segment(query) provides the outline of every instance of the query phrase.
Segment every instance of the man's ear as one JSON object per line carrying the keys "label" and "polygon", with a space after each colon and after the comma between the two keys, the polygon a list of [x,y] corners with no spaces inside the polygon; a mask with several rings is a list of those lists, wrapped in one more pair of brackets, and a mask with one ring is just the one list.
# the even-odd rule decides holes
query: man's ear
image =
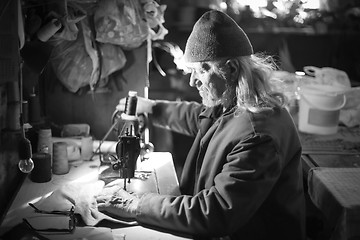
{"label": "man's ear", "polygon": [[234,81],[238,78],[239,74],[239,65],[238,61],[233,60],[235,59],[229,59],[231,60],[227,60],[226,64],[229,68],[230,72],[229,70],[230,77],[231,75],[231,80]]}

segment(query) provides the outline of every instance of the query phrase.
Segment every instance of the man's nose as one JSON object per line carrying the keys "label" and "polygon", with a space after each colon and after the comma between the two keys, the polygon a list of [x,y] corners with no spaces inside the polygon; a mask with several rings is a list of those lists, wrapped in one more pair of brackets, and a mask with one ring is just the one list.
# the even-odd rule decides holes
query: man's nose
{"label": "man's nose", "polygon": [[195,78],[194,73],[191,73],[190,77],[189,84],[191,87],[195,87],[196,77]]}
{"label": "man's nose", "polygon": [[189,85],[192,87],[197,87],[197,88],[201,86],[202,84],[202,82],[196,77],[194,73],[192,73],[190,77]]}

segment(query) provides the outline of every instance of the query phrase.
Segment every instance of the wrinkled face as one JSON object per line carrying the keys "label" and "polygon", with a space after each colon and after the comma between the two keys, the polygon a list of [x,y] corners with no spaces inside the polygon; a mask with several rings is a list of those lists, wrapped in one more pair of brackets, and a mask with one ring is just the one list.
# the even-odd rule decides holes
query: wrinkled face
{"label": "wrinkled face", "polygon": [[205,62],[198,62],[196,63],[192,63],[189,67],[191,70],[190,82],[190,86],[198,88],[199,93],[202,98],[202,102],[205,106],[210,107],[214,106],[220,103],[221,97],[225,89],[225,80],[214,71],[212,66]]}

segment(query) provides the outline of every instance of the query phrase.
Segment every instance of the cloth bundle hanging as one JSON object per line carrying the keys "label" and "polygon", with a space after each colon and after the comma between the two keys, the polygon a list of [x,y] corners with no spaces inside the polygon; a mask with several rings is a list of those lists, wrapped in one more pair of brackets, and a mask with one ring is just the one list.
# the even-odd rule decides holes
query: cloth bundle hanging
{"label": "cloth bundle hanging", "polygon": [[126,49],[138,48],[147,38],[148,34],[148,26],[144,19],[144,15],[139,0],[104,0],[99,3],[97,10],[95,11],[94,18],[96,34],[96,40],[100,42],[115,44],[121,46]]}
{"label": "cloth bundle hanging", "polygon": [[168,32],[168,31],[163,25],[164,21],[165,23],[164,17],[164,13],[167,7],[166,5],[159,5],[156,1],[150,0],[141,0],[141,4],[143,5],[144,15],[145,13],[146,22],[148,23],[150,38],[151,36],[151,40],[162,40]]}

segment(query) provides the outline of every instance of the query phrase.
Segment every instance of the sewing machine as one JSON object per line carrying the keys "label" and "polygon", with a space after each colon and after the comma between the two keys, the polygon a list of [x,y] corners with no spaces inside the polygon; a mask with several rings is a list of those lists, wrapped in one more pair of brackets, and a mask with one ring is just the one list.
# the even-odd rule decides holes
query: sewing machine
{"label": "sewing machine", "polygon": [[141,137],[142,134],[146,128],[147,117],[141,113],[139,116],[136,115],[137,93],[129,90],[129,94],[126,99],[125,110],[124,112],[115,112],[112,118],[114,123],[111,128],[118,136],[118,141],[116,147],[116,155],[109,153],[100,155],[101,164],[99,172],[99,179],[105,181],[105,183],[121,178],[124,178],[124,188],[126,191],[126,181],[130,182],[131,178],[135,178],[135,172],[137,164],[137,161],[143,161],[147,159],[148,153],[153,152],[154,148],[152,144]]}

